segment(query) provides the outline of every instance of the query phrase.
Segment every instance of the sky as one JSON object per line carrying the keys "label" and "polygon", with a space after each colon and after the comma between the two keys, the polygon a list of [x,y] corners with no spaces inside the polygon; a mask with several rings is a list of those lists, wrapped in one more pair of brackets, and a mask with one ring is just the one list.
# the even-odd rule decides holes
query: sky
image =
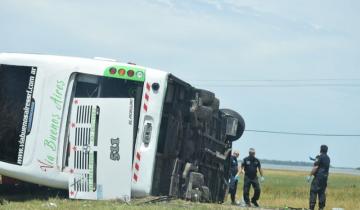
{"label": "sky", "polygon": [[[57,1],[45,0],[24,1],[20,0],[0,0],[0,52],[38,53],[84,57],[106,57],[168,71],[197,87],[213,91],[220,100],[220,107],[234,109],[244,117],[247,130],[259,130],[327,134],[360,134],[360,68],[360,1],[354,0],[194,0],[152,0],[144,1],[106,0],[102,1],[68,0]],[[360,167],[360,137],[330,137],[283,135],[246,131],[241,139],[234,143],[234,147],[240,150],[240,158],[246,157],[249,147],[255,147],[258,158],[299,161],[308,161],[308,157],[318,155],[320,144],[328,144],[332,166],[341,167]]]}

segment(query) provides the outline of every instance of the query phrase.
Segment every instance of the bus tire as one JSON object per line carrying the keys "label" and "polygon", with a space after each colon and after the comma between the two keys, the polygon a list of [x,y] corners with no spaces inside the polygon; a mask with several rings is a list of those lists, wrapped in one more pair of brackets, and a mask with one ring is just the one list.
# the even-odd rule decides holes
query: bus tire
{"label": "bus tire", "polygon": [[200,188],[201,192],[201,201],[204,202],[210,202],[211,197],[210,190],[207,186],[204,185]]}
{"label": "bus tire", "polygon": [[196,115],[199,120],[202,121],[207,121],[211,119],[213,113],[213,109],[211,107],[205,106],[198,106],[196,111]]}
{"label": "bus tire", "polygon": [[215,94],[209,91],[201,89],[197,89],[197,94],[198,92],[200,99],[201,97],[202,105],[209,106],[212,104],[215,97]]}
{"label": "bus tire", "polygon": [[218,98],[215,97],[212,104],[211,105],[212,110],[213,108],[213,112],[217,112],[219,109],[220,102]]}

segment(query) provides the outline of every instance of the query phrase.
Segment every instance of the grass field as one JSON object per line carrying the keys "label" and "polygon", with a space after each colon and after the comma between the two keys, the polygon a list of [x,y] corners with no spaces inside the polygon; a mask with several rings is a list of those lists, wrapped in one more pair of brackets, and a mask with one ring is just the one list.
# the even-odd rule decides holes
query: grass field
{"label": "grass field", "polygon": [[[0,196],[1,205],[0,209],[18,210],[23,209],[29,210],[46,209],[98,209],[102,210],[123,209],[138,209],[142,210],[169,209],[239,209],[239,206],[231,206],[228,201],[224,204],[207,204],[193,203],[177,200],[165,203],[147,204],[142,204],[144,200],[134,200],[129,204],[116,201],[88,201],[70,200],[66,198],[66,192],[58,192],[53,190],[49,191],[42,189],[41,192],[32,192],[20,191],[15,194],[9,195],[2,189]],[[309,185],[305,180],[307,173],[290,171],[266,170],[266,179],[262,186],[262,193],[259,203],[267,209],[282,209],[287,206],[292,207],[308,207]],[[341,207],[347,210],[360,210],[360,176],[356,176],[339,174],[331,174],[328,182],[327,199],[327,209],[331,209],[334,207]],[[242,180],[238,186],[238,192],[237,199],[241,201],[242,187]]]}
{"label": "grass field", "polygon": [[[283,207],[287,206],[294,207],[308,207],[309,189],[310,185],[304,180],[308,173],[306,172],[283,171],[273,170],[265,171],[266,180],[262,185],[262,192],[260,202],[262,206],[266,206]],[[360,210],[360,176],[347,175],[341,174],[330,174],[327,191],[327,210],[335,207],[339,207],[350,210]],[[238,195],[238,199],[241,199],[241,195]],[[238,189],[241,193],[243,191],[239,188]]]}

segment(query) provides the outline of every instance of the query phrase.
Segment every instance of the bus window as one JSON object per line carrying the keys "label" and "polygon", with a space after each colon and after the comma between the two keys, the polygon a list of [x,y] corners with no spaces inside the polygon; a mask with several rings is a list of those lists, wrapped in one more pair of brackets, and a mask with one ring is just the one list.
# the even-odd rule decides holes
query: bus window
{"label": "bus window", "polygon": [[74,92],[74,97],[81,98],[134,98],[135,102],[134,106],[135,110],[134,116],[135,122],[135,129],[137,126],[140,110],[141,101],[143,85],[143,82],[122,79],[91,75],[83,74],[78,74],[75,79]]}
{"label": "bus window", "polygon": [[75,91],[75,97],[80,98],[94,98],[99,97],[99,78],[101,77],[90,75],[83,74],[79,74],[76,76]]}
{"label": "bus window", "polygon": [[32,95],[35,79],[36,70],[32,72],[32,67],[5,65],[0,65],[0,161],[21,165],[25,146],[25,141],[27,133],[29,121],[29,111],[32,98]]}

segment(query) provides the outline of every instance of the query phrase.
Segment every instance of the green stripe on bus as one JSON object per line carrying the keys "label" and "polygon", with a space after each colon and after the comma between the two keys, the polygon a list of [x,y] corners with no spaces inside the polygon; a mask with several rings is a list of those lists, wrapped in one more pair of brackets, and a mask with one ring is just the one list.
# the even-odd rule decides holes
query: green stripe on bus
{"label": "green stripe on bus", "polygon": [[93,176],[94,172],[94,158],[93,151],[90,151],[89,154],[89,182],[88,184],[90,192],[93,192],[94,188],[93,184],[94,178]]}
{"label": "green stripe on bus", "polygon": [[96,108],[97,108],[96,106],[92,106],[91,121],[90,136],[90,145],[93,146],[94,146],[95,138],[96,121]]}

